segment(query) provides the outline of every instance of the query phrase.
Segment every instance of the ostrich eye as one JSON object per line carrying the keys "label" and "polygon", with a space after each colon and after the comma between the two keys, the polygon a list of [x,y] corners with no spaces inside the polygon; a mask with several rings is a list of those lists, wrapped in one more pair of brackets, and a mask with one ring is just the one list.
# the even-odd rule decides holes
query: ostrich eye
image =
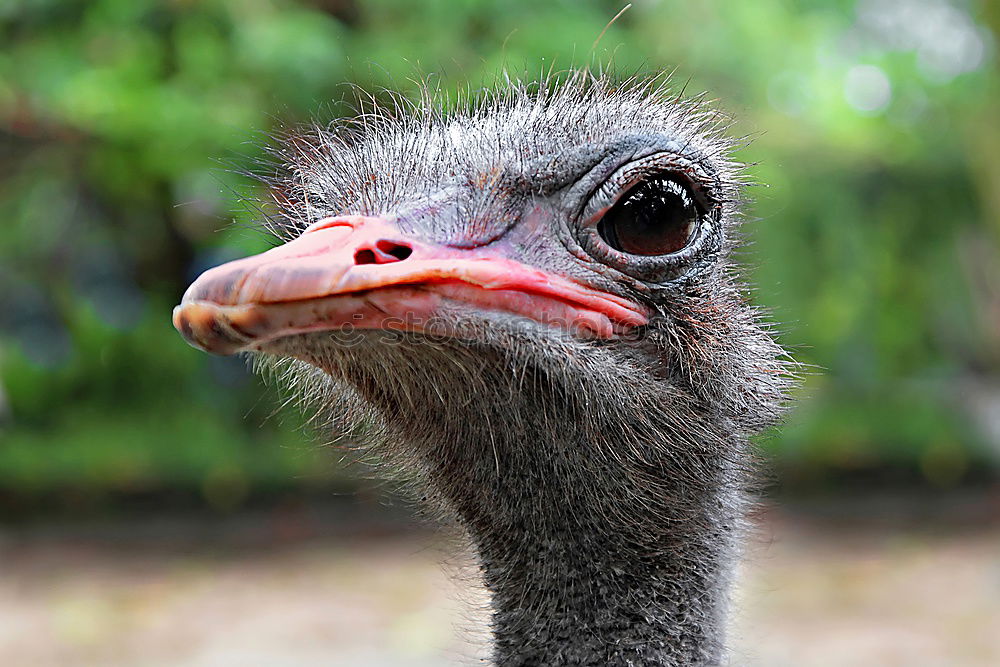
{"label": "ostrich eye", "polygon": [[646,180],[632,187],[606,212],[598,224],[597,231],[607,244],[618,251],[634,255],[655,256],[675,253],[685,248],[697,230],[701,212],[689,185],[676,176],[670,175]]}

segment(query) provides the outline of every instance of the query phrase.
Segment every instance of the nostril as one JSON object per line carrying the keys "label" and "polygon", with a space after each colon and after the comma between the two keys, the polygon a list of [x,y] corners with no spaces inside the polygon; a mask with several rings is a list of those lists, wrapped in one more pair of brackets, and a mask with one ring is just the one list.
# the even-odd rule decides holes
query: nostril
{"label": "nostril", "polygon": [[403,243],[383,239],[377,241],[373,247],[369,245],[358,249],[354,255],[354,261],[356,265],[373,264],[382,264],[391,263],[407,259],[412,254],[413,250],[410,246]]}
{"label": "nostril", "polygon": [[399,260],[404,260],[412,254],[412,248],[407,245],[387,240],[379,240],[376,245],[377,249]]}

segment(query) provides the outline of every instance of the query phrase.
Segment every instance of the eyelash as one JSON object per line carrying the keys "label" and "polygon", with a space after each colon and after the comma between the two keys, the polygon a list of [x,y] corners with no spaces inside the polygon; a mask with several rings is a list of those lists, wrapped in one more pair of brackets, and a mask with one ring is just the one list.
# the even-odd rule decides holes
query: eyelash
{"label": "eyelash", "polygon": [[586,213],[592,206],[593,202],[603,200],[603,209],[613,206],[621,196],[642,181],[665,174],[676,173],[685,177],[691,184],[693,193],[699,198],[706,209],[710,211],[718,207],[718,203],[710,195],[710,190],[707,184],[715,180],[711,174],[690,161],[678,155],[670,153],[659,153],[641,158],[639,161],[626,164],[616,170],[596,188],[590,194],[583,206],[582,212]]}

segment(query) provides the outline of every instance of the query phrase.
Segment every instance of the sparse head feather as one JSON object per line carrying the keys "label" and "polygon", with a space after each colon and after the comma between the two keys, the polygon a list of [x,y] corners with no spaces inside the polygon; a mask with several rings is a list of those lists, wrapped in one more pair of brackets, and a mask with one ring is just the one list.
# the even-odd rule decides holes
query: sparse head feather
{"label": "sparse head feather", "polygon": [[[501,170],[541,177],[541,186],[565,174],[564,160],[577,146],[608,144],[620,137],[659,134],[671,138],[679,152],[710,163],[735,199],[743,167],[731,158],[734,142],[725,132],[732,121],[701,98],[686,99],[671,91],[667,77],[634,78],[619,81],[582,70],[535,82],[505,78],[474,96],[462,96],[454,100],[426,83],[413,99],[389,92],[392,108],[358,94],[357,115],[282,137],[273,153],[285,170],[278,213],[284,220],[272,229],[281,237],[293,236],[317,219],[343,211],[376,214],[394,210],[465,175],[474,180]],[[539,157],[551,160],[550,171],[539,173]]]}

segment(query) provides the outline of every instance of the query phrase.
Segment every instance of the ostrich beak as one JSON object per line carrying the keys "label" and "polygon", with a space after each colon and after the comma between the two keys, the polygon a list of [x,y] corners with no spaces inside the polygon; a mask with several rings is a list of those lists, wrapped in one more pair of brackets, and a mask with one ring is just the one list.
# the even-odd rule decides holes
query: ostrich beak
{"label": "ostrich beak", "polygon": [[500,255],[501,248],[484,247],[467,249],[427,243],[409,238],[383,217],[346,216],[323,219],[305,230],[298,238],[272,250],[209,269],[192,284],[173,313],[173,324],[191,345],[219,355],[257,349],[276,339],[307,332],[367,328],[425,331],[443,309],[456,304],[509,313],[592,337],[609,338],[621,330],[647,323],[647,309],[628,300],[537,269]]}

